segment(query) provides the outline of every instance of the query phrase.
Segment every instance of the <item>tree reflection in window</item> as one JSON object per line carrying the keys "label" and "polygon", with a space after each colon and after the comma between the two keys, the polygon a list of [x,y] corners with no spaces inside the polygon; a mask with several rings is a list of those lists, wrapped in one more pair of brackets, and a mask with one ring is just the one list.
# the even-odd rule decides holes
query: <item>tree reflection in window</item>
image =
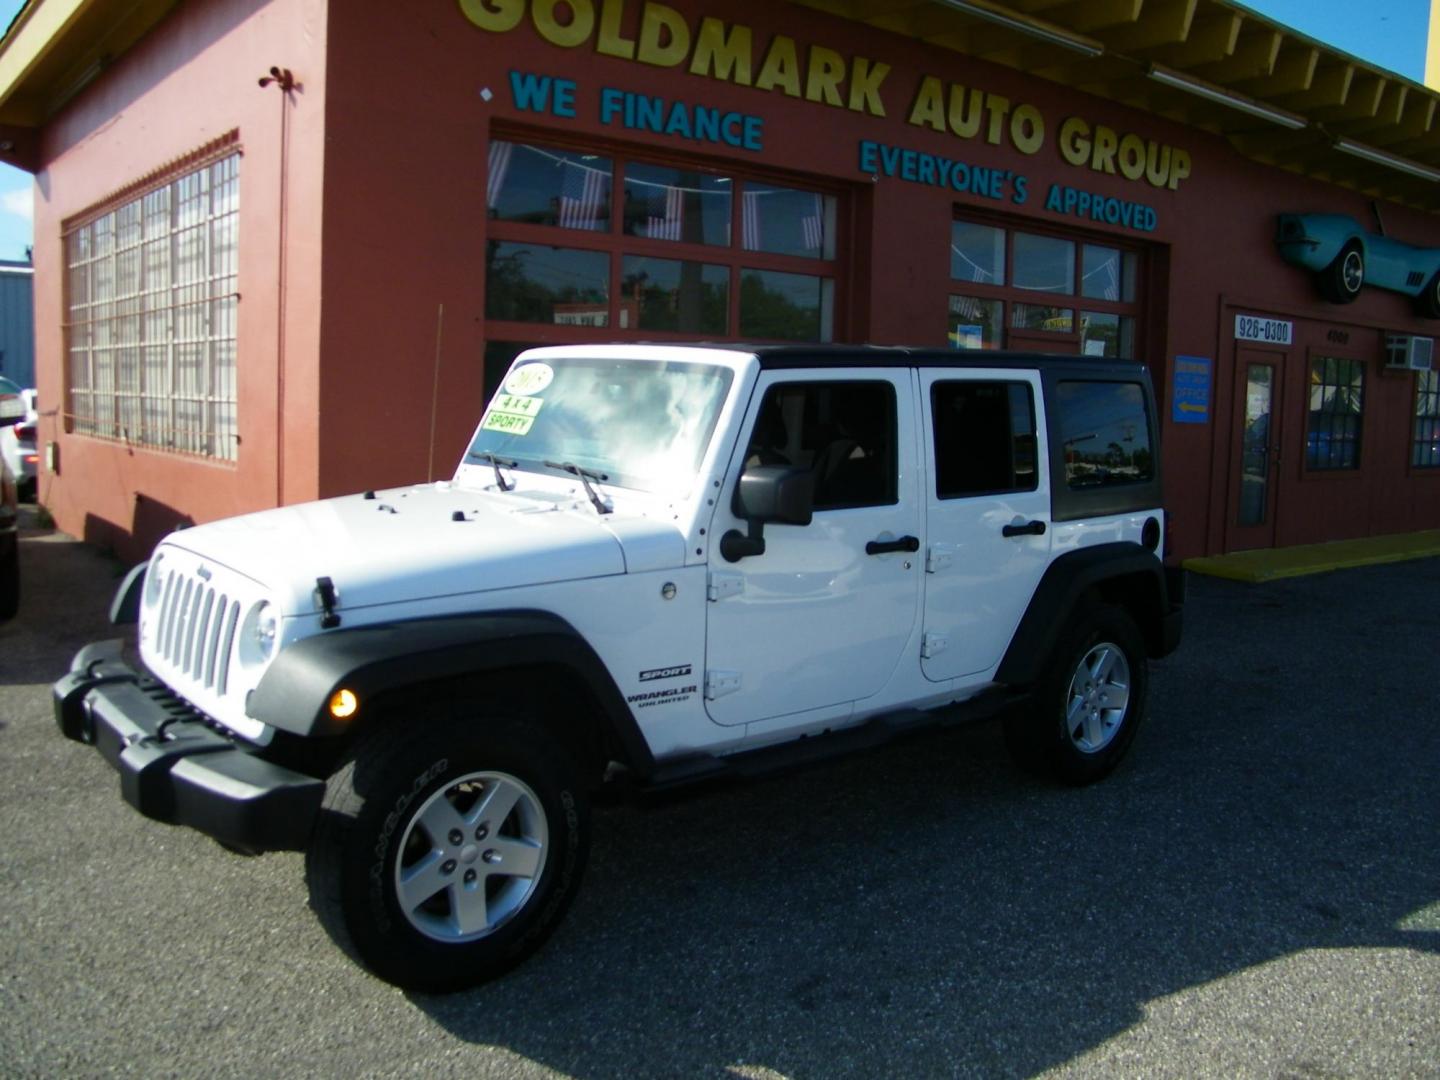
{"label": "tree reflection in window", "polygon": [[609,293],[609,257],[605,253],[490,240],[487,244],[486,317],[518,322],[532,322],[603,327],[608,325]]}
{"label": "tree reflection in window", "polygon": [[746,270],[742,272],[740,288],[740,331],[742,336],[765,340],[817,341],[831,341],[832,321],[830,314],[832,282],[815,276],[772,271]]}

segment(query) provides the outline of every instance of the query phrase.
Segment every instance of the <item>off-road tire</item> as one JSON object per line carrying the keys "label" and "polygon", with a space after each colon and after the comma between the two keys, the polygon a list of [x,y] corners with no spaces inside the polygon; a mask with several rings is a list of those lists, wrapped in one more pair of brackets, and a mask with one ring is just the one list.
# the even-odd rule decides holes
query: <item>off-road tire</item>
{"label": "off-road tire", "polygon": [[[328,933],[341,947],[382,979],[413,992],[452,992],[504,974],[539,948],[559,923],[579,887],[589,846],[589,807],[575,767],[565,748],[519,716],[487,712],[452,716],[419,725],[413,716],[396,717],[360,744],[330,780],[305,862],[311,904]],[[509,791],[516,804],[492,822],[477,818],[465,836],[434,837],[433,821],[493,790]],[[399,863],[412,872],[411,858],[428,860],[436,874],[449,870],[446,883],[424,908],[402,904]],[[486,864],[501,862],[522,844],[540,851],[536,873],[509,877]],[[480,910],[502,909],[494,924],[465,927],[464,912],[474,910],[475,894],[495,886],[497,899],[483,903]],[[466,886],[470,874],[479,885]]]}
{"label": "off-road tire", "polygon": [[[1144,713],[1148,683],[1147,658],[1143,640],[1133,618],[1121,607],[1096,602],[1080,609],[1065,625],[1028,708],[1007,718],[1005,730],[1006,744],[1014,760],[1025,769],[1070,784],[1087,784],[1101,779],[1115,768],[1128,750]],[[1123,708],[1115,708],[1123,695]]]}

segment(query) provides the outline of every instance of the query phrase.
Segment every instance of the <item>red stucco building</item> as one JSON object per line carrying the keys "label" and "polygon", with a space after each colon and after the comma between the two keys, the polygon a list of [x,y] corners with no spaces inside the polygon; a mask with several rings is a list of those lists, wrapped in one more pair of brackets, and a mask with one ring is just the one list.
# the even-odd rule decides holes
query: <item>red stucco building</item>
{"label": "red stucco building", "polygon": [[[811,340],[1040,349],[1145,359],[1162,401],[1175,550],[1181,556],[1440,527],[1440,376],[1422,364],[1440,323],[1412,293],[1440,288],[1440,98],[1421,86],[1315,43],[1224,0],[1057,5],[1039,0],[816,0],[810,3],[605,0],[190,0],[186,3],[30,0],[0,45],[0,157],[36,175],[36,349],[45,465],[40,494],[61,528],[138,557],[173,524],[448,474],[504,364],[524,344],[624,340]],[[1363,279],[1288,262],[1276,240],[1282,214],[1318,241],[1350,229],[1364,254]]]}

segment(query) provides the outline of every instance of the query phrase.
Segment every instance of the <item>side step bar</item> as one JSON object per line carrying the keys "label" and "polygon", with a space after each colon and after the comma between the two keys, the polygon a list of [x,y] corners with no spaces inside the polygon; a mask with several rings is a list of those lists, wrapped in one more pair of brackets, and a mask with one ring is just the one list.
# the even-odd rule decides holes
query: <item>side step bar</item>
{"label": "side step bar", "polygon": [[1025,695],[1007,687],[997,686],[969,700],[926,711],[910,709],[875,716],[858,725],[727,756],[694,755],[661,764],[653,774],[633,784],[637,794],[665,793],[699,784],[751,780],[784,773],[873,748],[916,734],[986,720],[1025,700]]}

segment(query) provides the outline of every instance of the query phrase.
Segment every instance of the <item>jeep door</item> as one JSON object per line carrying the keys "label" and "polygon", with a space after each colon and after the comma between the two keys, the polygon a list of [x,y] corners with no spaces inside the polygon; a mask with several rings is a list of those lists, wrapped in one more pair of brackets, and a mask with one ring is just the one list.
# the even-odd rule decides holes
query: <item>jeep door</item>
{"label": "jeep door", "polygon": [[[914,372],[879,369],[762,371],[712,521],[707,636],[706,708],[714,722],[731,725],[793,715],[802,727],[809,713],[870,697],[884,688],[906,651],[918,616],[921,532]],[[804,472],[813,483],[813,517],[808,525],[764,524],[764,552],[729,561],[720,552],[726,531],[747,532],[747,523],[735,514],[735,487],[743,470],[760,466]]]}
{"label": "jeep door", "polygon": [[1037,371],[999,369],[925,369],[920,376],[927,468],[925,497],[928,545],[924,557],[924,632],[921,643],[922,669],[928,679],[939,681],[984,672],[999,662],[1048,564],[1051,544],[1050,487],[1041,381]]}

